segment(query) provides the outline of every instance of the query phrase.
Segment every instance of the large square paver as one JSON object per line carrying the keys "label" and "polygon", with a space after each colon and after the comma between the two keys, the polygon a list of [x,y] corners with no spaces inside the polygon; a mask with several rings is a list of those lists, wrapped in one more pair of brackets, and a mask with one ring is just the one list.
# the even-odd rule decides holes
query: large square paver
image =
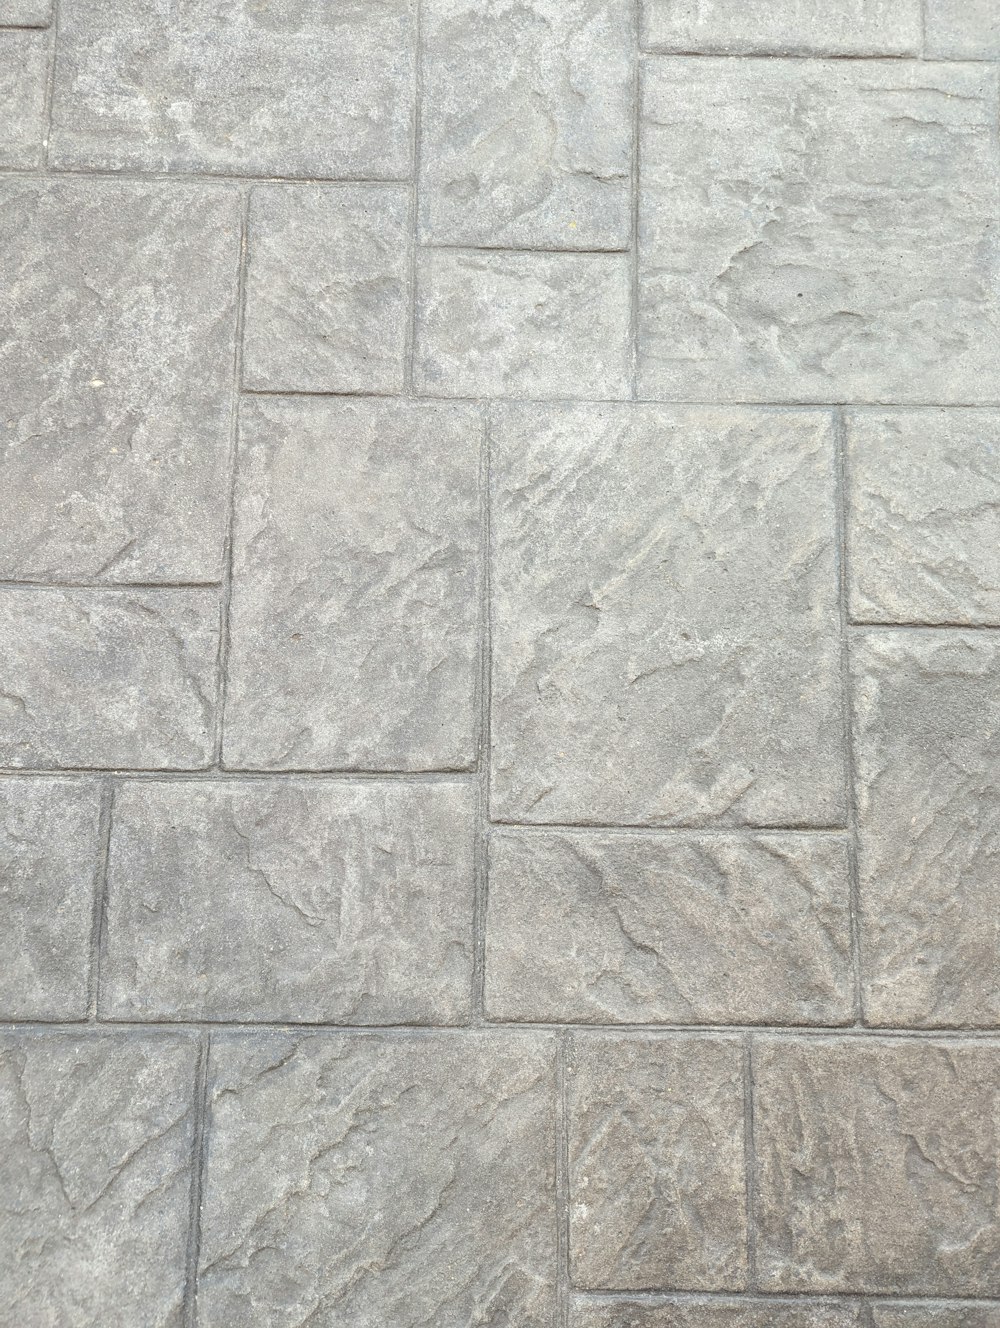
{"label": "large square paver", "polygon": [[0,168],[27,168],[39,166],[43,158],[43,141],[45,130],[45,108],[50,44],[46,34],[21,30],[8,32],[0,29],[0,103],[3,107],[3,114],[0,118]]}
{"label": "large square paver", "polygon": [[845,815],[832,426],[827,413],[621,405],[539,406],[496,407],[491,428],[492,654],[492,813],[496,819],[578,823],[840,825]]}
{"label": "large square paver", "polygon": [[894,61],[735,60],[661,57],[644,63],[640,157],[639,252],[639,396],[644,398],[767,401],[979,402],[995,400],[1000,360],[1000,256],[993,235],[1000,202],[997,155],[991,147],[997,100],[997,72],[987,66]]}
{"label": "large square paver", "polygon": [[776,54],[889,55],[920,55],[922,44],[921,0],[825,0],[641,0],[643,16],[642,41],[643,49],[672,53],[694,52],[721,55]]}

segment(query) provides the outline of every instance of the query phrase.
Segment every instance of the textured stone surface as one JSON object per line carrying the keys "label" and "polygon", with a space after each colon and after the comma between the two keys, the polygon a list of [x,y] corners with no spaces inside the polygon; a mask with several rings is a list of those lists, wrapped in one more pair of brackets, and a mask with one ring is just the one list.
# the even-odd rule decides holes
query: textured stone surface
{"label": "textured stone surface", "polygon": [[998,1328],[1000,1324],[1000,1303],[991,1304],[933,1305],[914,1301],[906,1303],[874,1303],[873,1308],[873,1328]]}
{"label": "textured stone surface", "polygon": [[1000,623],[1000,411],[938,410],[894,412],[854,412],[848,417],[849,557],[851,612],[853,619],[867,622]]}
{"label": "textured stone surface", "polygon": [[49,55],[49,42],[44,34],[24,31],[0,31],[0,104],[4,109],[0,125],[0,168],[24,168],[41,165],[45,127],[45,95]]}
{"label": "textured stone surface", "polygon": [[0,26],[8,25],[19,27],[45,27],[51,22],[52,10],[52,0],[0,0]]}
{"label": "textured stone surface", "polygon": [[472,760],[476,679],[480,526],[478,482],[482,429],[479,413],[469,407],[369,400],[327,401],[296,398],[261,400],[244,407],[238,470],[225,758],[232,767],[411,769],[468,767]]}
{"label": "textured stone surface", "polygon": [[747,1279],[742,1045],[734,1038],[649,1038],[579,1035],[573,1041],[567,1075],[569,1129],[570,1271],[575,1286],[614,1288],[739,1289]]}
{"label": "textured stone surface", "polygon": [[760,1041],[754,1054],[758,1232],[757,1261],[761,1287],[772,1290],[861,1291],[953,1295],[994,1294],[1000,1275],[997,1168],[1000,1139],[1000,1064],[994,1044],[892,1040],[774,1038]]}
{"label": "textured stone surface", "polygon": [[0,1019],[81,1019],[87,1013],[92,921],[98,856],[99,789],[89,781],[21,778],[0,780]]}
{"label": "textured stone surface", "polygon": [[955,631],[858,633],[853,650],[856,769],[865,1005],[869,1020],[890,1026],[993,1025],[1000,1023],[999,925],[997,864],[1000,842],[1000,645],[995,635]]}
{"label": "textured stone surface", "polygon": [[52,144],[54,164],[77,167],[199,170],[237,174],[361,178],[400,178],[410,171],[414,76],[415,0],[346,0],[320,7],[307,0],[282,0],[281,5],[253,0],[186,0],[167,6],[142,0],[74,0],[60,17]]}
{"label": "textured stone surface", "polygon": [[926,47],[928,56],[964,59],[995,59],[1000,57],[1000,10],[994,0],[924,0],[926,17]]}
{"label": "textured stone surface", "polygon": [[220,578],[224,528],[225,470],[231,430],[234,332],[239,241],[238,196],[227,187],[90,180],[4,180],[0,186],[0,283],[10,318],[0,330],[0,379],[4,384],[0,423],[0,577],[107,581],[206,581]]}
{"label": "textured stone surface", "polygon": [[188,1224],[197,1041],[180,1035],[52,1032],[0,1035],[0,1315],[4,1324],[60,1328],[146,1328],[180,1328]]}
{"label": "textured stone surface", "polygon": [[246,323],[244,331],[243,379],[246,387],[273,390],[385,393],[402,390],[408,313],[409,211],[410,189],[406,186],[278,185],[255,187],[250,201]]}
{"label": "textured stone surface", "polygon": [[618,1301],[594,1301],[580,1295],[571,1302],[569,1328],[857,1328],[860,1313],[856,1306],[832,1304],[828,1302],[803,1300],[798,1302],[736,1298],[688,1299],[673,1302],[651,1303],[623,1299]]}
{"label": "textured stone surface", "polygon": [[214,677],[218,638],[218,607],[211,592],[180,590],[109,591],[0,588],[0,765],[43,768],[60,767],[151,768],[201,766],[211,757]]}
{"label": "textured stone surface", "polygon": [[472,1323],[548,1328],[555,1322],[554,1121],[554,1044],[549,1038],[469,1034],[425,1036],[225,1035],[212,1042],[211,1126],[203,1211],[199,1305],[200,1321],[225,1328],[254,1323],[326,1323],[463,1328]]}
{"label": "textured stone surface", "polygon": [[468,783],[402,784],[257,781],[131,783],[116,793],[111,847],[101,1013],[112,1018],[276,1020],[362,1023],[459,1022],[467,1018],[471,990],[474,791]]}
{"label": "textured stone surface", "polygon": [[692,837],[499,830],[491,836],[486,975],[486,1007],[491,1018],[588,1022],[740,1022],[839,1023],[851,1018],[847,850],[841,836],[760,835],[750,840],[706,836]]}
{"label": "textured stone surface", "polygon": [[422,237],[433,242],[523,248],[626,249],[631,241],[632,5],[626,0],[432,0],[423,7],[423,78],[420,198]]}
{"label": "textured stone surface", "polygon": [[418,262],[415,379],[417,390],[427,395],[620,398],[629,395],[630,279],[628,258],[614,254],[486,253],[424,250]]}
{"label": "textured stone surface", "polygon": [[832,429],[826,413],[596,406],[498,408],[493,425],[491,517],[493,555],[492,808],[498,819],[611,823],[838,824],[844,815],[833,503],[834,481]]}
{"label": "textured stone surface", "polygon": [[642,45],[646,50],[724,54],[767,54],[920,55],[922,40],[921,0],[643,0]]}
{"label": "textured stone surface", "polygon": [[974,402],[996,400],[995,379],[1000,363],[1000,258],[993,234],[999,202],[997,158],[990,141],[996,114],[996,72],[988,67],[908,62],[686,59],[665,57],[646,61],[643,83],[640,214],[639,395],[671,399]]}

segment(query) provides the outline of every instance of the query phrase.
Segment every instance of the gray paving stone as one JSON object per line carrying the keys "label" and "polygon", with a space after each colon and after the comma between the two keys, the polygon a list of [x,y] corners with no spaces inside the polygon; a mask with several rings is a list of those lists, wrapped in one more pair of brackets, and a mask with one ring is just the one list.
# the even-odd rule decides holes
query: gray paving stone
{"label": "gray paving stone", "polygon": [[909,1302],[896,1304],[888,1303],[874,1303],[873,1308],[873,1328],[1000,1328],[1000,1304],[985,1305],[967,1304],[960,1306]]}
{"label": "gray paving stone", "polygon": [[184,0],[183,6],[150,5],[146,0],[74,0],[60,17],[51,159],[59,166],[117,169],[194,170],[261,176],[400,178],[410,174],[415,51],[415,0],[349,0],[319,7],[307,0],[283,0],[279,6],[251,0]]}
{"label": "gray paving stone", "polygon": [[472,962],[474,788],[467,783],[406,784],[256,781],[125,783],[116,793],[109,871],[105,958],[102,967],[101,1014],[112,1018],[371,1023],[456,1023],[468,1019]]}
{"label": "gray paving stone", "polygon": [[492,811],[497,820],[654,824],[837,825],[844,819],[838,611],[834,554],[834,473],[831,423],[826,413],[615,405],[497,407],[492,432]]}
{"label": "gray paving stone", "polygon": [[392,769],[469,768],[474,756],[480,528],[479,476],[482,427],[479,412],[466,406],[395,401],[274,398],[248,403],[243,413],[238,474],[225,757],[231,767]]}
{"label": "gray paving stone", "polygon": [[368,1326],[463,1328],[474,1322],[548,1328],[555,1322],[554,1044],[549,1038],[469,1032],[460,1035],[222,1036],[213,1040],[211,1088],[212,1113],[202,1225],[199,1322],[221,1328],[306,1322]]}
{"label": "gray paving stone", "polygon": [[1000,198],[996,156],[990,143],[997,97],[996,71],[984,66],[862,61],[740,60],[659,57],[644,63],[639,230],[639,396],[659,398],[770,401],[980,402],[994,400],[1000,359],[999,257],[992,236]]}
{"label": "gray paving stone", "polygon": [[0,1309],[4,1324],[51,1328],[181,1328],[190,1198],[196,1039],[182,1035],[52,1032],[0,1033]]}
{"label": "gray paving stone", "polygon": [[847,844],[840,836],[761,835],[745,841],[729,837],[638,836],[604,832],[580,833],[499,831],[491,835],[486,973],[486,1008],[493,1019],[609,1023],[844,1023],[852,1018]]}
{"label": "gray paving stone", "polygon": [[434,396],[625,398],[629,392],[630,332],[630,264],[626,255],[523,252],[494,253],[423,250],[418,259],[416,346],[414,376],[417,392]]}
{"label": "gray paving stone", "polygon": [[867,622],[1000,624],[1000,412],[981,409],[890,412],[851,412],[847,422],[850,604],[853,619]]}
{"label": "gray paving stone", "polygon": [[52,0],[0,0],[0,26],[33,27],[45,27],[50,24],[52,15]]}
{"label": "gray paving stone", "polygon": [[642,44],[644,49],[676,53],[825,55],[920,55],[922,43],[921,0],[818,0],[643,0]]}
{"label": "gray paving stone", "polygon": [[774,1038],[759,1042],[754,1054],[758,1232],[756,1248],[760,1285],[765,1290],[856,1291],[971,1296],[995,1293],[1000,1272],[1000,1229],[996,1180],[1000,1091],[1000,1064],[994,1044],[881,1039]]}
{"label": "gray paving stone", "polygon": [[84,1018],[87,1012],[91,933],[98,857],[99,791],[95,784],[78,780],[16,778],[0,780],[0,1018],[44,1020]]}
{"label": "gray paving stone", "polygon": [[49,42],[46,34],[23,31],[4,31],[0,28],[0,104],[4,109],[0,124],[0,168],[27,168],[40,165],[42,161],[46,119],[45,109],[49,54]]}
{"label": "gray paving stone", "polygon": [[742,1289],[746,1279],[746,1240],[742,1047],[736,1038],[657,1037],[651,1038],[579,1035],[573,1039],[567,1081],[569,1123],[570,1265],[572,1283],[582,1288],[635,1289]]}
{"label": "gray paving stone", "polygon": [[205,765],[211,756],[214,682],[218,640],[218,601],[213,592],[180,590],[97,591],[0,587],[0,765],[19,767],[182,768]]}
{"label": "gray paving stone", "polygon": [[422,140],[419,199],[422,237],[432,242],[517,248],[627,249],[631,234],[631,145],[634,31],[631,0],[493,0],[432,0],[423,7]]}
{"label": "gray paving stone", "polygon": [[11,578],[129,581],[207,581],[220,578],[225,515],[226,468],[231,426],[237,264],[239,260],[239,196],[228,187],[73,179],[4,180],[0,186],[0,276],[10,320],[0,334],[0,378],[5,384],[0,422],[0,576]]}
{"label": "gray paving stone", "polygon": [[859,1307],[846,1304],[838,1305],[827,1302],[760,1300],[737,1298],[687,1299],[683,1301],[650,1304],[639,1301],[594,1301],[580,1295],[571,1301],[569,1328],[855,1328],[859,1321]]}
{"label": "gray paving stone", "polygon": [[873,632],[853,641],[854,717],[865,1008],[869,1021],[888,1026],[1000,1025],[1000,993],[997,853],[1000,839],[1000,644],[993,635],[956,631]]}
{"label": "gray paving stone", "polygon": [[402,391],[409,310],[408,277],[410,261],[409,186],[291,185],[258,186],[252,191],[249,216],[249,255],[243,363],[244,386],[274,390],[387,393]]}
{"label": "gray paving stone", "polygon": [[993,0],[925,0],[926,20],[926,52],[928,56],[964,59],[1000,58],[1000,11]]}

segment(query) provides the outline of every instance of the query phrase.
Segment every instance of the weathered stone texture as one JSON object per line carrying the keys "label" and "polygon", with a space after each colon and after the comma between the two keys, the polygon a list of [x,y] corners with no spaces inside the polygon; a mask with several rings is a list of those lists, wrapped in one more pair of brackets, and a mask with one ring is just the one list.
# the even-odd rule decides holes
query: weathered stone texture
{"label": "weathered stone texture", "polygon": [[873,1306],[873,1328],[1000,1328],[1000,1303],[986,1304],[965,1303],[960,1306],[923,1303],[913,1301],[899,1304],[876,1302]]}
{"label": "weathered stone texture", "polygon": [[856,1328],[859,1323],[859,1308],[848,1304],[838,1305],[827,1302],[803,1300],[796,1302],[742,1298],[687,1299],[675,1302],[653,1303],[626,1300],[597,1302],[578,1295],[571,1303],[568,1328]]}
{"label": "weathered stone texture", "polygon": [[469,783],[405,784],[259,781],[130,783],[116,794],[110,860],[101,1010],[103,1017],[374,1023],[456,1023],[468,1018],[471,993],[474,795]]}
{"label": "weathered stone texture", "polygon": [[52,0],[0,0],[0,26],[27,27],[47,27],[51,21],[52,11]]}
{"label": "weathered stone texture", "polygon": [[492,811],[500,820],[656,824],[838,824],[844,816],[832,429],[826,413],[585,405],[496,409],[492,429]]}
{"label": "weathered stone texture", "polygon": [[49,41],[43,33],[0,30],[0,106],[4,107],[0,121],[0,168],[27,168],[40,165],[43,157],[43,139],[45,131],[45,100],[49,53]]}
{"label": "weathered stone texture", "polygon": [[976,60],[1000,58],[1000,9],[994,0],[924,0],[926,16],[926,51],[928,56]]}
{"label": "weathered stone texture", "polygon": [[395,401],[261,399],[244,406],[237,477],[231,634],[224,756],[230,766],[262,768],[453,769],[471,766],[478,657],[481,418],[468,406]]}
{"label": "weathered stone texture", "polygon": [[471,1033],[440,1035],[225,1035],[213,1039],[210,1092],[211,1122],[203,1214],[198,1307],[201,1322],[219,1328],[242,1328],[246,1324],[292,1324],[312,1315],[315,1323],[462,1328],[474,1322],[548,1328],[555,1322],[554,1042],[549,1038]]}
{"label": "weathered stone texture", "polygon": [[922,40],[921,0],[643,0],[642,44],[645,49],[672,53],[759,54],[920,55]]}

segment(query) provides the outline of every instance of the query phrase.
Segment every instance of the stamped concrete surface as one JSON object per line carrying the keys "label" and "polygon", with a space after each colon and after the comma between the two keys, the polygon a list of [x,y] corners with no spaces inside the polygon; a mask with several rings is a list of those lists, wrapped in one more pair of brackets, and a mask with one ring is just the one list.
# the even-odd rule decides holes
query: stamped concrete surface
{"label": "stamped concrete surface", "polygon": [[0,1328],[1000,1328],[1000,4],[986,0],[0,0],[0,1264]]}

